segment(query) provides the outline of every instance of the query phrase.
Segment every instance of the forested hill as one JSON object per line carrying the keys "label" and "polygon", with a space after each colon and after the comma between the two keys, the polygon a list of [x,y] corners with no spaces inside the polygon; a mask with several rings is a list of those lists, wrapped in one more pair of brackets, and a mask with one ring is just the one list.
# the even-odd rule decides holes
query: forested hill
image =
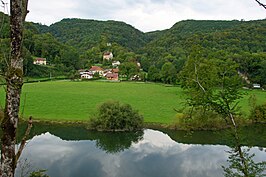
{"label": "forested hill", "polygon": [[146,55],[148,60],[151,60],[147,63],[154,63],[160,65],[170,59],[171,61],[175,60],[184,59],[188,56],[193,46],[197,45],[209,50],[215,51],[219,50],[223,50],[226,52],[236,54],[240,54],[244,52],[253,53],[262,52],[266,52],[266,20],[248,21],[227,21],[195,20],[189,20],[176,23],[173,27],[163,33],[158,35],[159,36],[149,43],[142,49],[142,53]]}
{"label": "forested hill", "polygon": [[[184,42],[189,40],[195,44],[198,37],[202,37],[201,41],[206,40],[210,41],[219,40],[223,37],[223,40],[231,40],[234,38],[240,40],[239,43],[245,42],[245,43],[249,42],[253,43],[256,42],[260,45],[264,45],[261,40],[265,40],[266,20],[248,21],[239,21],[235,20],[231,21],[223,21],[201,20],[187,20],[185,21],[177,22],[173,27],[160,33],[161,32],[157,33],[157,38],[156,38],[146,46],[146,49],[157,48],[164,47],[166,52],[176,47],[184,47]],[[216,34],[217,38],[210,38],[210,36],[215,36]],[[257,41],[259,36],[260,40]],[[220,35],[221,38],[217,37]]]}
{"label": "forested hill", "polygon": [[89,49],[97,45],[102,42],[116,43],[126,48],[133,50],[144,46],[148,40],[143,32],[142,32],[127,24],[123,22],[113,21],[99,21],[95,20],[75,19],[64,19],[59,22],[53,24],[48,28],[45,26],[39,26],[42,32],[49,32],[53,35],[60,41],[68,44],[84,51]]}
{"label": "forested hill", "polygon": [[144,56],[141,63],[145,70],[148,70],[151,65],[153,65],[160,70],[165,63],[169,62],[173,64],[177,70],[177,72],[181,71],[187,60],[191,54],[200,51],[205,53],[205,58],[212,59],[223,56],[228,59],[233,60],[239,64],[238,70],[250,79],[254,83],[266,84],[266,59],[266,18],[265,20],[247,21],[203,21],[189,20],[176,23],[173,27],[161,34],[156,38],[145,46],[141,51]]}
{"label": "forested hill", "polygon": [[[158,74],[165,64],[173,64],[175,75],[181,71],[192,53],[199,50],[203,50],[206,54],[205,58],[212,59],[219,57],[222,53],[227,58],[233,60],[239,64],[239,70],[247,76],[252,82],[266,85],[266,46],[266,19],[253,21],[237,21],[187,20],[176,23],[169,29],[144,33],[123,22],[111,21],[104,21],[77,19],[65,19],[49,26],[28,22],[25,26],[24,46],[27,50],[28,56],[45,57],[50,66],[56,66],[61,70],[67,71],[80,69],[96,63],[104,64],[102,58],[103,53],[110,50],[114,55],[114,59],[121,62],[134,61],[140,62],[143,70],[149,73],[150,67],[153,67],[154,73]],[[0,51],[0,61],[4,61],[2,56],[7,56],[8,49],[9,27],[9,17],[1,13],[0,15],[4,17],[0,19],[1,25],[0,42],[1,46]],[[152,81],[161,81],[160,77]],[[106,45],[109,43],[113,45]],[[29,69],[24,71],[31,71]]]}

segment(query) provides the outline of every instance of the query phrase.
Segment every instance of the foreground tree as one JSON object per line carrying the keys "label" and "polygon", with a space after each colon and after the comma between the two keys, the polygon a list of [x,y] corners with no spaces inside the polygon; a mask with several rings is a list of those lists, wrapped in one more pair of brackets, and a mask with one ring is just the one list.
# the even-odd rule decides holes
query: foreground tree
{"label": "foreground tree", "polygon": [[[266,167],[265,162],[256,163],[253,159],[253,154],[249,154],[248,150],[242,149],[236,121],[236,117],[238,112],[238,100],[242,95],[240,91],[241,85],[241,80],[237,71],[238,65],[227,56],[226,53],[221,52],[214,58],[209,58],[207,52],[200,48],[197,48],[191,55],[182,73],[182,86],[188,91],[189,99],[189,104],[192,108],[192,110],[202,110],[208,112],[214,112],[223,117],[223,118],[232,129],[232,134],[235,145],[230,152],[229,161],[229,167],[223,167],[226,177],[231,177],[242,176],[246,177],[255,176],[264,176],[263,173]],[[207,117],[204,114],[203,117]]]}
{"label": "foreground tree", "polygon": [[197,108],[202,109],[205,111],[213,111],[217,113],[222,116],[225,120],[227,122],[234,127],[236,127],[234,115],[236,114],[238,102],[237,101],[241,96],[241,79],[238,74],[237,69],[238,65],[230,59],[228,59],[226,53],[221,52],[214,58],[208,58],[207,52],[200,48],[195,48],[195,51],[191,54],[189,59],[181,74],[182,86],[188,91],[189,97],[188,102],[192,109],[196,109]]}
{"label": "foreground tree", "polygon": [[6,91],[6,103],[4,113],[4,117],[1,125],[3,133],[2,137],[1,160],[0,176],[5,177],[13,177],[15,170],[18,157],[15,153],[16,137],[16,132],[18,124],[19,114],[20,99],[21,91],[23,83],[23,66],[22,49],[23,27],[23,23],[25,19],[28,12],[27,8],[28,0],[11,0],[10,3],[11,14],[10,18],[11,52],[10,59],[8,59],[8,67],[6,76],[6,82],[7,86]]}

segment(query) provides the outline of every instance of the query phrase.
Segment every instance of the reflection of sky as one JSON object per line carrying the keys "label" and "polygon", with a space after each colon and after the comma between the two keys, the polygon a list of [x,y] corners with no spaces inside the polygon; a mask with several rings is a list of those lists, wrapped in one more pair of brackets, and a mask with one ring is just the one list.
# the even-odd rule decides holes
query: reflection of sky
{"label": "reflection of sky", "polygon": [[[230,149],[226,146],[196,145],[191,145],[176,143],[169,136],[158,131],[150,130],[145,130],[143,138],[140,142],[134,144],[128,149],[122,152],[115,154],[109,154],[97,148],[95,141],[65,141],[48,133],[35,137],[29,142],[22,155],[22,158],[27,158],[35,169],[48,169],[47,174],[53,177],[70,177],[74,176],[85,177],[137,177],[204,177],[223,176],[223,171],[220,165],[225,165],[227,156],[226,151]],[[265,148],[262,152],[256,147],[251,150],[257,154],[257,160],[266,160]],[[19,175],[19,169],[16,174]]]}

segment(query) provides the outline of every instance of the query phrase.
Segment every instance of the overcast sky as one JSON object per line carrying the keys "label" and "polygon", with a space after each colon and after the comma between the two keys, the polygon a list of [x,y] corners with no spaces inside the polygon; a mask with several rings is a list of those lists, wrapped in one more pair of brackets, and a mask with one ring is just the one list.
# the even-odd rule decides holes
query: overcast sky
{"label": "overcast sky", "polygon": [[[259,6],[255,0],[29,0],[29,8],[30,12],[28,15],[26,20],[48,25],[59,21],[64,18],[77,18],[103,20],[112,20],[123,21],[144,32],[165,29],[169,28],[179,21],[188,19],[225,20],[231,20],[235,19],[239,20],[244,19],[244,20],[265,19],[266,17],[266,10]],[[266,0],[261,0],[261,2],[266,4]],[[9,3],[9,0],[3,0],[4,2]],[[1,11],[3,11],[3,7],[1,7]]]}

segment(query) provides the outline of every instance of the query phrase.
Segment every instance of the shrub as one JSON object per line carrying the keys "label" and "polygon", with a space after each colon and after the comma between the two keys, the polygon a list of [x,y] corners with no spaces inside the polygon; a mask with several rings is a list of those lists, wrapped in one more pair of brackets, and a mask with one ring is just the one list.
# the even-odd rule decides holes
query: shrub
{"label": "shrub", "polygon": [[92,118],[91,119],[90,124],[91,128],[99,130],[112,131],[118,131],[116,130],[125,131],[131,131],[141,129],[143,124],[143,118],[138,112],[138,111],[132,109],[132,107],[128,104],[121,104],[117,101],[109,101],[100,105],[98,109],[98,113]]}
{"label": "shrub", "polygon": [[266,122],[266,103],[262,105],[259,105],[255,106],[254,110],[251,111],[250,119],[253,120],[251,121],[256,123],[258,122],[262,122],[262,123]]}
{"label": "shrub", "polygon": [[218,114],[212,111],[204,111],[203,109],[199,108],[197,110],[196,108],[193,112],[189,112],[192,110],[186,110],[183,115],[179,115],[178,117],[178,121],[176,125],[179,129],[188,130],[200,130],[219,129],[227,127],[227,125],[224,119]]}

